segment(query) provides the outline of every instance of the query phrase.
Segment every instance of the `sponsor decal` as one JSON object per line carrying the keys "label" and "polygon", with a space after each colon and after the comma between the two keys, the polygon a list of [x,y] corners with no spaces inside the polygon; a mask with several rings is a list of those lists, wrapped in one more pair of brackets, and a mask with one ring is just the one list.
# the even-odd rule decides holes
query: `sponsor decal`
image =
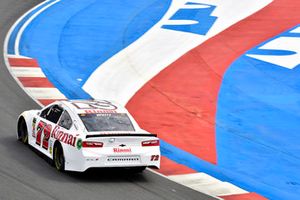
{"label": "sponsor decal", "polygon": [[76,145],[78,150],[80,150],[82,147],[82,139],[79,138],[77,141]]}
{"label": "sponsor decal", "polygon": [[[60,141],[71,146],[75,147],[77,137],[65,132],[61,130],[59,126],[55,126],[53,130],[52,129],[52,125],[50,124],[48,124],[42,121],[40,121],[37,128],[36,140],[36,144],[41,145],[42,142],[42,147],[47,150],[48,150],[49,146],[49,141],[50,137]],[[49,151],[52,153],[52,142],[51,142]],[[77,142],[77,147],[78,149],[78,144],[79,140]],[[43,138],[42,140],[42,136],[43,134]]]}
{"label": "sponsor decal", "polygon": [[89,114],[106,113],[116,113],[117,106],[108,101],[104,101],[105,100],[101,101],[93,101],[89,102],[81,101],[75,101],[71,103],[78,109],[83,110],[84,110],[85,113]]}
{"label": "sponsor decal", "polygon": [[51,136],[51,137],[60,141],[64,143],[75,147],[75,144],[77,137],[75,137],[72,135],[65,132],[61,130],[59,126],[56,126],[53,130]]}
{"label": "sponsor decal", "polygon": [[153,161],[158,161],[160,156],[158,155],[152,155],[150,160]]}
{"label": "sponsor decal", "polygon": [[113,148],[113,152],[116,153],[131,153],[131,151],[132,153],[131,148]]}
{"label": "sponsor decal", "polygon": [[36,118],[33,118],[32,127],[32,137],[35,137],[35,130],[36,122]]}
{"label": "sponsor decal", "polygon": [[85,113],[90,114],[105,113],[118,113],[114,110],[106,110],[94,109],[90,109],[88,110],[84,110]]}
{"label": "sponsor decal", "polygon": [[92,101],[88,102],[82,101],[75,101],[71,103],[78,109],[84,109],[88,110],[90,109],[107,110],[116,110],[118,107],[110,102],[105,100],[101,100],[103,101]]}

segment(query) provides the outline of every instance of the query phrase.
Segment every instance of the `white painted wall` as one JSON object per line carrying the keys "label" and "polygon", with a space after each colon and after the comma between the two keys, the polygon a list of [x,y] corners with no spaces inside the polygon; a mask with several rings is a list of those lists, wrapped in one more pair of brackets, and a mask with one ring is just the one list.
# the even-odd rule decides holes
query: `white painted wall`
{"label": "white painted wall", "polygon": [[[125,105],[134,94],[147,82],[155,76],[162,70],[190,50],[232,25],[268,5],[272,0],[219,0],[200,0],[194,1],[178,0],[174,0],[165,16],[152,28],[135,42],[114,56],[96,69],[84,85],[83,89],[95,98],[102,99],[111,99]],[[178,9],[191,6],[184,5],[187,2],[196,2],[218,6],[211,15],[219,18],[217,20],[206,36],[183,32],[170,30],[161,28],[163,24],[179,23],[169,21],[169,19]],[[192,21],[182,21],[183,25]]]}

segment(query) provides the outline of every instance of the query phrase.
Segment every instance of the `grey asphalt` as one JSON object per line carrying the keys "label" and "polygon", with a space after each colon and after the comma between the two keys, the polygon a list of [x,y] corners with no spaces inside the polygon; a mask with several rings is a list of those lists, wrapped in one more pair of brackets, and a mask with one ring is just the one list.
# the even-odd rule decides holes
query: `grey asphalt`
{"label": "grey asphalt", "polygon": [[21,15],[40,1],[36,0],[0,0],[0,62],[0,167],[0,200],[6,200],[23,199],[21,200],[41,199],[45,200],[50,199],[78,199],[83,200],[96,199],[119,200],[125,199],[134,200],[143,200],[166,199],[175,200],[180,199],[193,200],[202,200],[215,199],[170,181],[147,170],[143,174],[133,175],[129,175],[123,170],[94,170],[83,174],[77,173],[59,173],[34,151],[16,140],[15,131],[17,117],[22,111],[40,107],[34,101],[27,96],[10,75],[5,65],[2,51],[5,37],[9,29],[12,25]]}

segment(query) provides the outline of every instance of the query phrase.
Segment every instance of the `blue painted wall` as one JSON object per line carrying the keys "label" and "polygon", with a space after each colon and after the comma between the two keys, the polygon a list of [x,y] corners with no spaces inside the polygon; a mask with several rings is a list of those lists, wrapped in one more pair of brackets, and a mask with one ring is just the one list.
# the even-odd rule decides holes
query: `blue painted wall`
{"label": "blue painted wall", "polygon": [[[217,114],[217,140],[218,166],[227,170],[231,170],[235,171],[238,180],[243,180],[256,190],[274,199],[300,199],[300,77],[300,68],[289,69],[244,55],[233,63],[227,71],[224,78],[219,96]],[[277,49],[263,50],[259,48],[265,44],[274,40],[280,37],[300,37],[300,34],[291,33],[288,31],[248,51],[246,54],[267,55],[285,56],[298,53],[287,50]],[[251,183],[250,179],[254,180],[258,178],[262,185]]]}
{"label": "blue painted wall", "polygon": [[38,59],[40,65],[50,81],[70,99],[83,98],[89,98],[89,95],[84,92],[81,87],[96,68],[115,54],[129,45],[142,35],[161,19],[170,6],[171,0],[141,0],[137,1],[129,0],[103,0],[99,1],[91,0],[62,0],[45,11],[36,18],[33,21],[24,31],[20,44],[20,49],[21,55],[32,57]]}
{"label": "blue painted wall", "polygon": [[55,1],[56,0],[49,0],[49,1],[42,3],[44,4],[39,5],[31,11],[24,16],[17,25],[13,29],[8,42],[8,48],[7,50],[8,54],[12,54],[12,55],[16,53],[15,50],[15,44],[17,36],[17,35],[20,31],[23,25],[36,13],[46,6],[47,6]]}

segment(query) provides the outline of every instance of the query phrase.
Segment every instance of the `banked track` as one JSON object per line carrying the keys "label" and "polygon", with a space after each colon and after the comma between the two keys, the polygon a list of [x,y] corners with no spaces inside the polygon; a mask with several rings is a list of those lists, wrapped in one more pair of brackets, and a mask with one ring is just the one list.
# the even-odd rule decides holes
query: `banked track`
{"label": "banked track", "polygon": [[[16,141],[15,132],[16,121],[18,114],[25,110],[39,107],[32,99],[27,96],[10,75],[5,65],[3,58],[0,58],[0,113],[1,117],[0,124],[0,200],[13,199],[72,199],[145,199],[149,200],[154,199],[195,199],[199,200],[204,199],[214,199],[203,194],[189,189],[170,181],[165,178],[148,171],[141,175],[127,175],[120,171],[91,171],[85,174],[69,173],[59,173],[40,157],[29,148],[21,144]],[[3,47],[5,37],[9,29],[16,20],[24,13],[38,3],[41,2],[37,0],[0,0],[0,46]],[[1,56],[3,54],[1,47]]]}

